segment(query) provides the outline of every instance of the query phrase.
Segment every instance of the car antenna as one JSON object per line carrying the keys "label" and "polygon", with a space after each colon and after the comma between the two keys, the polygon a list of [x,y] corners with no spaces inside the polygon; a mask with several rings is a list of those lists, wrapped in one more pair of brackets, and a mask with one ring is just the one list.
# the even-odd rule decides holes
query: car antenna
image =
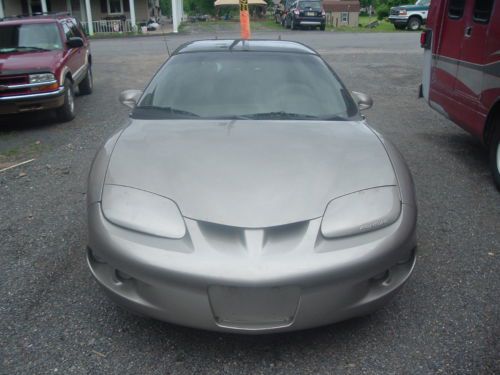
{"label": "car antenna", "polygon": [[164,39],[164,40],[167,52],[167,56],[170,57],[170,53],[167,40],[167,36],[165,34]]}

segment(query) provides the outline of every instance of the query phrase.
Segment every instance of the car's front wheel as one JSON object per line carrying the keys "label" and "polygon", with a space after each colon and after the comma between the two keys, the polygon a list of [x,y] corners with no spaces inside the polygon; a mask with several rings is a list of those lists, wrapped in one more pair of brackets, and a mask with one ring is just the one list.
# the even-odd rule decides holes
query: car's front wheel
{"label": "car's front wheel", "polygon": [[92,71],[90,65],[87,69],[87,73],[85,77],[79,84],[79,93],[82,95],[88,95],[92,93],[93,89],[93,80]]}
{"label": "car's front wheel", "polygon": [[66,78],[64,82],[65,91],[64,94],[64,103],[61,107],[56,110],[56,114],[59,121],[63,122],[67,122],[73,120],[75,116],[74,90],[73,83],[70,79]]}
{"label": "car's front wheel", "polygon": [[494,133],[492,139],[490,146],[490,165],[495,184],[500,191],[500,115],[496,117],[496,121]]}
{"label": "car's front wheel", "polygon": [[410,30],[415,31],[420,29],[422,23],[420,18],[418,17],[411,17],[408,22],[408,24],[407,26]]}
{"label": "car's front wheel", "polygon": [[322,31],[325,31],[325,24],[322,24],[320,27],[321,32]]}

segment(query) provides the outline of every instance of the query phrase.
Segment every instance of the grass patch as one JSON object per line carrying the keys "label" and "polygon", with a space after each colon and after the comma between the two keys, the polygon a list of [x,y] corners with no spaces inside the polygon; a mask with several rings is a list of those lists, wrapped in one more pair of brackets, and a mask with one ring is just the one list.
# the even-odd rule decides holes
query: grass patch
{"label": "grass patch", "polygon": [[343,26],[335,27],[327,24],[327,30],[331,31],[350,32],[398,32],[401,30],[396,30],[393,24],[386,20],[379,20],[377,26],[372,28],[368,28],[366,27],[369,23],[377,21],[377,17],[359,16],[359,25],[361,25],[357,27],[349,26]]}

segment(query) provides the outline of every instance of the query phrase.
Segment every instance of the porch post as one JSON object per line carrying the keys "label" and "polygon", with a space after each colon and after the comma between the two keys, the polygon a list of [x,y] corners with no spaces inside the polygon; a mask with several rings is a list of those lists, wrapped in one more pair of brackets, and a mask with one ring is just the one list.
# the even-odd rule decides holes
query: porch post
{"label": "porch post", "polygon": [[42,13],[46,13],[48,12],[46,0],[41,0],[42,12]]}
{"label": "porch post", "polygon": [[90,4],[90,0],[85,0],[86,19],[87,20],[88,28],[88,32],[90,36],[94,35],[92,19],[91,8]]}
{"label": "porch post", "polygon": [[130,18],[132,29],[134,32],[136,29],[136,24],[135,5],[135,1],[133,0],[129,0]]}
{"label": "porch post", "polygon": [[71,16],[72,12],[72,7],[71,0],[66,0],[67,11]]}
{"label": "porch post", "polygon": [[4,1],[0,0],[0,19],[5,17],[5,15],[3,6],[3,2]]}
{"label": "porch post", "polygon": [[172,13],[173,31],[174,33],[178,33],[178,27],[179,23],[178,16],[178,0],[173,0],[171,1],[172,9]]}

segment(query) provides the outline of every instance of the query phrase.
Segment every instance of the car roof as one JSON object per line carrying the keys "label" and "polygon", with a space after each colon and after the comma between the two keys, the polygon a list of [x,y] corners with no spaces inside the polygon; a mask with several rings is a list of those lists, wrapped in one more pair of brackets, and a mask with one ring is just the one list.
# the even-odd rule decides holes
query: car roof
{"label": "car roof", "polygon": [[48,13],[46,14],[22,15],[5,17],[0,19],[0,25],[9,25],[28,24],[51,23],[67,19],[73,19],[73,17],[67,13],[58,13],[52,14]]}
{"label": "car roof", "polygon": [[228,39],[224,40],[216,39],[212,39],[208,40],[200,40],[186,43],[178,48],[173,54],[178,54],[200,52],[254,51],[259,52],[290,52],[306,54],[313,54],[317,55],[317,52],[305,45],[294,41],[270,40],[262,40],[254,39],[250,40],[236,39]]}

